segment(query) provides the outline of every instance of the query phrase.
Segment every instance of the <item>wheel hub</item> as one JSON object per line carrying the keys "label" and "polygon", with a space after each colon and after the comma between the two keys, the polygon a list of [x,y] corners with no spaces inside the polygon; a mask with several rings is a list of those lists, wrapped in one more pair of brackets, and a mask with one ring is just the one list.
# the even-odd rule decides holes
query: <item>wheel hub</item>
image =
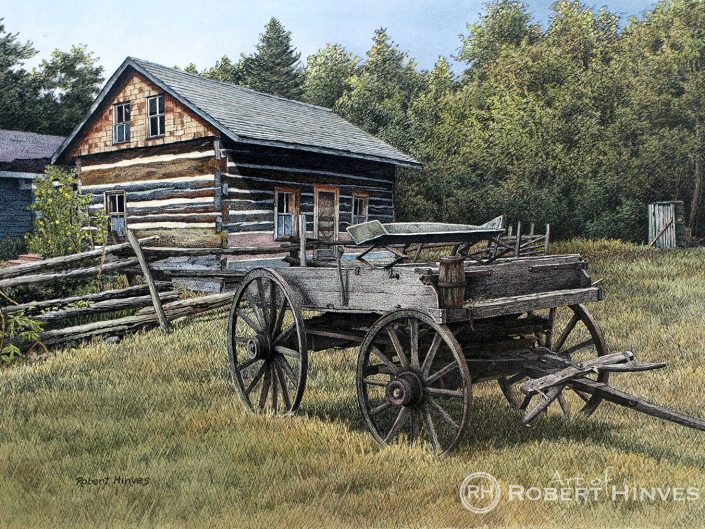
{"label": "wheel hub", "polygon": [[415,374],[411,372],[405,372],[400,374],[394,379],[387,384],[385,392],[385,396],[388,402],[395,406],[404,406],[413,404],[417,404],[423,399],[423,385],[420,378]]}
{"label": "wheel hub", "polygon": [[265,335],[256,335],[248,340],[246,344],[246,348],[249,359],[264,359],[269,357],[271,350],[269,341]]}

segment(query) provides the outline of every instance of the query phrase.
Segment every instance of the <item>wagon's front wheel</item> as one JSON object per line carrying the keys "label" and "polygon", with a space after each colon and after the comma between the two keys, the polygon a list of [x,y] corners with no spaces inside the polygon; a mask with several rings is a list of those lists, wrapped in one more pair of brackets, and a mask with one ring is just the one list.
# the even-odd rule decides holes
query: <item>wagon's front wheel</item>
{"label": "wagon's front wheel", "polygon": [[359,352],[356,381],[359,405],[368,427],[376,440],[382,444],[427,441],[436,453],[447,455],[460,443],[468,422],[471,399],[471,381],[467,365],[460,346],[447,326],[439,324],[427,313],[417,310],[397,310],[384,316],[373,325],[364,338]]}
{"label": "wagon's front wheel", "polygon": [[228,341],[229,361],[233,380],[243,401],[251,411],[269,410],[283,414],[293,412],[299,407],[305,388],[308,364],[307,343],[304,323],[298,298],[283,278],[272,269],[254,269],[245,276],[235,295],[229,319]]}
{"label": "wagon's front wheel", "polygon": [[[537,336],[537,345],[547,348],[553,353],[576,364],[588,360],[608,354],[609,350],[603,333],[593,315],[582,305],[572,305],[549,310],[546,317],[549,324],[546,332]],[[558,396],[556,400],[564,416],[568,417],[575,413],[590,416],[603,400],[599,397],[566,387]],[[522,394],[519,387],[527,378],[520,373],[513,376],[500,378],[498,382],[503,393],[514,409],[526,409],[531,401]],[[584,376],[601,383],[608,383],[609,373],[601,370],[598,374],[592,373]]]}

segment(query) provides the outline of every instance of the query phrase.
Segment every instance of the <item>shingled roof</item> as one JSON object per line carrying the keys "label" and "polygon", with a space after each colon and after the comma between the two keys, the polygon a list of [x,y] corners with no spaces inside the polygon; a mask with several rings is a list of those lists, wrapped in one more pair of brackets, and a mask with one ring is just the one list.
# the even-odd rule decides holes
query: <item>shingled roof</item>
{"label": "shingled roof", "polygon": [[61,136],[45,135],[29,132],[8,130],[0,130],[0,162],[12,162],[18,160],[49,159],[64,140],[65,138]]}
{"label": "shingled roof", "polygon": [[139,59],[128,57],[107,83],[96,100],[88,116],[67,139],[56,154],[55,159],[70,145],[91,115],[96,111],[104,99],[126,70],[134,70],[171,95],[217,129],[225,136],[236,142],[306,150],[341,156],[361,158],[408,166],[420,166],[417,161],[378,138],[353,125],[329,109],[259,92],[233,84],[212,80]]}

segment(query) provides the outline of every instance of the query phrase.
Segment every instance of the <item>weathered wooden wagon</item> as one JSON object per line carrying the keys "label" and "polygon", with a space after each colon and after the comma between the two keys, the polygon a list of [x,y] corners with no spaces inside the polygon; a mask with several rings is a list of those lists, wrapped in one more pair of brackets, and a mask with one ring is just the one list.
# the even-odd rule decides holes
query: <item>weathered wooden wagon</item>
{"label": "weathered wooden wagon", "polygon": [[[603,333],[584,303],[601,300],[603,292],[587,273],[587,263],[578,255],[561,255],[503,258],[506,249],[496,243],[504,229],[497,219],[483,226],[365,223],[348,229],[360,252],[352,259],[343,259],[339,248],[335,262],[315,262],[276,270],[260,268],[248,272],[235,293],[229,324],[229,358],[234,382],[245,405],[253,411],[293,412],[299,407],[305,390],[310,352],[359,346],[356,381],[360,410],[373,436],[380,443],[425,441],[438,453],[447,454],[459,444],[468,425],[473,384],[495,380],[511,406],[525,411],[526,424],[555,402],[567,417],[574,410],[590,416],[604,399],[704,431],[705,423],[627,394],[607,385],[610,372],[654,370],[665,364],[638,364],[630,352],[609,354]],[[428,245],[452,245],[451,253],[436,263],[410,263]]]}

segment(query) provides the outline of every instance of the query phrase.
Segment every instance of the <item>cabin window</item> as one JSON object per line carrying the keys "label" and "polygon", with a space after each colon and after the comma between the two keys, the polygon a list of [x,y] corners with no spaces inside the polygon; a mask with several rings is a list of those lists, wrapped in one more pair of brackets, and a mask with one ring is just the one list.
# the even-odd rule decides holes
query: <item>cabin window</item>
{"label": "cabin window", "polygon": [[130,124],[131,108],[130,103],[122,103],[114,106],[113,143],[122,143],[130,141]]}
{"label": "cabin window", "polygon": [[119,236],[125,235],[126,225],[126,199],[124,191],[105,192],[105,209],[108,216],[110,232]]}
{"label": "cabin window", "polygon": [[369,199],[367,195],[357,195],[353,195],[352,220],[353,225],[362,223],[367,222],[368,218],[368,203]]}
{"label": "cabin window", "polygon": [[275,193],[275,239],[287,238],[292,237],[297,233],[297,221],[299,206],[299,191],[291,189],[277,189]]}
{"label": "cabin window", "polygon": [[165,122],[164,99],[164,95],[159,95],[147,98],[148,120],[148,137],[155,137],[165,135]]}

